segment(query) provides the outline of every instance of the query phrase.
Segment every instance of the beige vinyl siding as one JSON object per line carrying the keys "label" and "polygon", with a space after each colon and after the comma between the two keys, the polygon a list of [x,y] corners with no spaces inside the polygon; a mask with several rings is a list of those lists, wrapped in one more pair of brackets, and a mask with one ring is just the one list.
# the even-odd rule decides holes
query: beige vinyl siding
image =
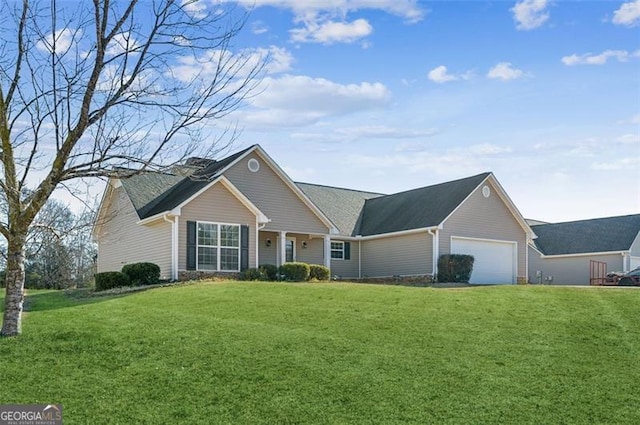
{"label": "beige vinyl siding", "polygon": [[[440,232],[440,254],[449,254],[451,250],[451,237],[456,236],[474,238],[517,242],[517,277],[526,277],[526,257],[527,247],[525,231],[498,195],[495,187],[489,179],[474,191],[443,224],[443,228]],[[489,198],[485,198],[482,193],[482,187],[486,184],[492,189]]]}
{"label": "beige vinyl siding", "polygon": [[221,183],[217,183],[208,189],[189,203],[182,207],[179,222],[179,253],[178,257],[179,261],[179,270],[186,270],[186,233],[187,221],[200,221],[244,225],[249,225],[249,267],[256,267],[255,261],[256,245],[256,216],[243,204]]}
{"label": "beige vinyl siding", "polygon": [[[277,265],[278,233],[274,232],[259,231],[259,241],[258,245],[259,259],[259,265],[268,264]],[[267,240],[270,240],[271,242],[269,246],[267,246]]]}
{"label": "beige vinyl siding", "polygon": [[432,274],[432,238],[426,231],[417,233],[362,241],[362,277],[385,277],[397,275],[405,276]]}
{"label": "beige vinyl siding", "polygon": [[[315,264],[324,265],[324,241],[322,237],[317,236],[312,238],[307,234],[287,234],[286,237],[291,238],[295,238],[296,244],[295,253],[296,251],[296,261],[311,264]],[[301,243],[306,240],[307,246],[305,249]]]}
{"label": "beige vinyl siding", "polygon": [[568,285],[590,285],[590,260],[603,262],[607,264],[607,271],[621,271],[623,266],[622,261],[622,257],[621,253],[601,255],[569,256],[561,257],[541,258],[540,254],[529,246],[529,281],[533,283],[537,283],[536,271],[542,271],[543,283],[546,277],[553,276],[553,284]]}
{"label": "beige vinyl siding", "polygon": [[119,188],[115,188],[107,200],[108,204],[104,221],[98,234],[98,261],[97,268],[98,272],[113,271],[120,271],[123,265],[138,262],[151,262],[157,264],[161,270],[161,278],[166,279],[171,278],[171,244],[172,224],[161,220],[147,225],[136,224],[139,220],[136,211],[121,185]]}
{"label": "beige vinyl siding", "polygon": [[[327,234],[329,229],[309,208],[260,156],[256,152],[252,152],[230,168],[223,174],[272,221],[265,226],[265,230],[271,230],[306,233]],[[248,170],[247,163],[251,159],[256,159],[260,164],[260,169],[255,173]]]}
{"label": "beige vinyl siding", "polygon": [[[358,278],[359,270],[359,241],[350,241],[350,259],[348,260],[331,259],[331,275],[336,275],[342,278]],[[333,239],[333,241],[339,241],[339,239]]]}

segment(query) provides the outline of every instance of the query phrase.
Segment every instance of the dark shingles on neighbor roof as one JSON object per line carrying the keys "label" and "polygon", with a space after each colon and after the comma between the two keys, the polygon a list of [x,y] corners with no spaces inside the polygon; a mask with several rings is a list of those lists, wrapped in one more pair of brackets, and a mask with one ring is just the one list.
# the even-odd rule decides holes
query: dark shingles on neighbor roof
{"label": "dark shingles on neighbor roof", "polygon": [[467,196],[491,174],[487,172],[474,176],[385,196],[369,199],[365,203],[358,231],[363,236],[436,226],[443,222],[446,217],[459,205],[465,200]]}
{"label": "dark shingles on neighbor roof", "polygon": [[158,173],[145,173],[122,180],[124,186],[135,207],[140,218],[143,219],[172,209],[209,184],[219,173],[223,169],[250,150],[256,145],[248,148],[227,157],[218,161],[212,161],[205,167],[187,177]]}
{"label": "dark shingles on neighbor roof", "polygon": [[383,196],[383,194],[370,192],[304,183],[295,183],[305,194],[331,221],[338,229],[341,235],[348,236],[352,236],[356,234],[356,226],[366,200],[377,197]]}
{"label": "dark shingles on neighbor roof", "polygon": [[538,237],[534,242],[538,250],[547,255],[573,254],[595,252],[625,251],[629,250],[640,229],[640,214],[631,215],[594,219],[569,222],[537,225],[531,227]]}

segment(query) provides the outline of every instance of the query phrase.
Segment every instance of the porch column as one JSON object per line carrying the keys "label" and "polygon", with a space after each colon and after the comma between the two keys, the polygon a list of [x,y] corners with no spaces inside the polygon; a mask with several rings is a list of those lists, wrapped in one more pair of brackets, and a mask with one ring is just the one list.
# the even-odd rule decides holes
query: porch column
{"label": "porch column", "polygon": [[331,240],[330,235],[326,234],[328,235],[324,235],[324,265],[328,268],[330,268],[331,264]]}
{"label": "porch column", "polygon": [[278,251],[277,255],[278,259],[278,267],[286,262],[286,233],[285,231],[281,231],[280,233],[279,231],[278,246]]}

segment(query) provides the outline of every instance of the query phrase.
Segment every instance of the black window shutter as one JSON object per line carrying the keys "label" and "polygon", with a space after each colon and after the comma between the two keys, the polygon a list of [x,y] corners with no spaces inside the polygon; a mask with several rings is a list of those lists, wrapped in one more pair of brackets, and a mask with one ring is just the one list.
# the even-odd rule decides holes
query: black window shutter
{"label": "black window shutter", "polygon": [[240,255],[241,255],[240,262],[240,266],[241,272],[249,268],[249,226],[245,225],[241,225],[240,246],[241,250]]}
{"label": "black window shutter", "polygon": [[186,266],[187,270],[196,270],[196,251],[197,229],[196,222],[192,221],[187,221],[187,257]]}
{"label": "black window shutter", "polygon": [[349,260],[350,258],[350,242],[344,242],[344,258],[345,260]]}

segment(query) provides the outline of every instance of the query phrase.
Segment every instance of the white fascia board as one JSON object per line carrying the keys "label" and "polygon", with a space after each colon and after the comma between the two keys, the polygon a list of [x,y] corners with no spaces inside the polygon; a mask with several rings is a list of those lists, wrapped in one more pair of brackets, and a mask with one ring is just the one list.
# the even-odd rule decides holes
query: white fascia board
{"label": "white fascia board", "polygon": [[563,254],[549,255],[541,254],[542,258],[562,258],[573,257],[590,256],[613,255],[628,255],[630,251],[610,251],[606,252],[593,252],[583,253],[567,254]]}
{"label": "white fascia board", "polygon": [[437,226],[418,228],[400,231],[386,233],[373,235],[363,236],[359,235],[355,237],[345,237],[341,236],[335,238],[337,239],[354,240],[363,240],[363,241],[379,239],[407,235],[419,233],[427,233],[431,230],[436,230],[440,228]]}

